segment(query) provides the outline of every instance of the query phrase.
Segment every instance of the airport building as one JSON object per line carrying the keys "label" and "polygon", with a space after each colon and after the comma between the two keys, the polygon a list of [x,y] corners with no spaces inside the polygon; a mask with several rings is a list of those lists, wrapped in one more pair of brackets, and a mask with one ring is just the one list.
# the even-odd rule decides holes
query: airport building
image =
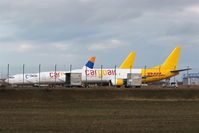
{"label": "airport building", "polygon": [[199,73],[192,73],[188,74],[184,74],[183,77],[183,85],[199,85]]}

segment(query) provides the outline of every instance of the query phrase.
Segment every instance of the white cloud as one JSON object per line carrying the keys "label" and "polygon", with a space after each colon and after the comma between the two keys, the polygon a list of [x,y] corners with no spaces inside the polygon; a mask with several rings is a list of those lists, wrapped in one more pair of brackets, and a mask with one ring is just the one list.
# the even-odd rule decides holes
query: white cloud
{"label": "white cloud", "polygon": [[[1,0],[0,5],[0,52],[1,50],[2,63],[8,61],[2,58],[8,55],[14,58],[10,60],[14,62],[22,58],[27,58],[27,62],[35,60],[37,56],[34,55],[44,55],[42,61],[46,62],[52,58],[52,55],[56,60],[61,56],[58,54],[62,54],[66,56],[65,58],[70,60],[73,54],[81,55],[81,58],[90,54],[94,54],[98,57],[109,59],[109,63],[114,63],[118,60],[114,59],[110,61],[111,56],[108,58],[106,54],[102,54],[103,50],[107,50],[109,55],[119,56],[124,54],[132,49],[144,55],[149,51],[154,51],[157,47],[162,49],[162,47],[175,47],[176,44],[182,44],[193,45],[190,51],[191,54],[191,50],[196,51],[198,45],[199,25],[198,21],[199,17],[199,1],[193,0],[179,0],[175,1],[169,0],[142,0],[116,0],[118,1],[110,0],[45,0],[41,0],[38,5],[38,1],[32,0],[19,0],[15,1],[11,0]],[[138,59],[145,63],[148,60],[143,55],[143,59]],[[120,55],[114,53],[115,50],[121,50]],[[128,45],[127,49],[122,47],[127,44],[137,44],[135,45]],[[24,56],[27,52],[32,53],[26,56]],[[188,58],[191,58],[195,59],[196,56],[192,56]],[[157,56],[157,60],[153,62],[158,61],[159,56]],[[190,61],[187,57],[187,62],[191,62]],[[111,38],[116,40],[108,40]],[[114,51],[110,51],[113,47]],[[77,62],[77,60],[73,60],[73,62]]]}
{"label": "white cloud", "polygon": [[192,13],[196,13],[199,14],[199,6],[192,6],[187,8],[184,10]]}
{"label": "white cloud", "polygon": [[71,48],[71,44],[57,43],[56,44],[52,44],[52,46],[60,50],[69,50]]}
{"label": "white cloud", "polygon": [[10,52],[30,52],[35,50],[36,49],[41,48],[39,47],[41,46],[27,43],[22,43],[18,42],[20,43],[0,43],[1,50],[4,52],[7,52],[5,51]]}
{"label": "white cloud", "polygon": [[27,52],[35,50],[37,47],[37,46],[29,44],[20,44],[17,49],[17,51],[22,52]]}
{"label": "white cloud", "polygon": [[124,43],[118,40],[109,40],[111,41],[106,41],[102,43],[98,43],[90,45],[88,49],[91,50],[104,50],[116,48],[121,47],[125,45]]}
{"label": "white cloud", "polygon": [[67,59],[71,59],[71,60],[77,57],[77,55],[73,54],[69,54],[71,53],[67,54],[60,54],[60,56],[61,58],[66,60]]}
{"label": "white cloud", "polygon": [[81,2],[91,2],[95,0],[93,0],[78,0]]}

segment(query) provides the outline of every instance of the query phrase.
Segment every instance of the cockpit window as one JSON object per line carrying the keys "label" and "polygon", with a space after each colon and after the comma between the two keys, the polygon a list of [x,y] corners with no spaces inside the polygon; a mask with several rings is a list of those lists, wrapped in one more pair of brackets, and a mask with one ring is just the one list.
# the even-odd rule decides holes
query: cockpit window
{"label": "cockpit window", "polygon": [[10,79],[14,79],[16,77],[9,77]]}

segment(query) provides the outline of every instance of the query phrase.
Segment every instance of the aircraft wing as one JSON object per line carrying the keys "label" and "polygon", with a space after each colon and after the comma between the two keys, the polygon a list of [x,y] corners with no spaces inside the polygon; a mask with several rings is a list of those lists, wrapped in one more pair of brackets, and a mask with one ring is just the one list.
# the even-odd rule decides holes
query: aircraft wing
{"label": "aircraft wing", "polygon": [[172,72],[176,73],[174,72],[179,72],[184,71],[191,70],[191,68],[186,68],[188,69],[181,69],[170,71]]}

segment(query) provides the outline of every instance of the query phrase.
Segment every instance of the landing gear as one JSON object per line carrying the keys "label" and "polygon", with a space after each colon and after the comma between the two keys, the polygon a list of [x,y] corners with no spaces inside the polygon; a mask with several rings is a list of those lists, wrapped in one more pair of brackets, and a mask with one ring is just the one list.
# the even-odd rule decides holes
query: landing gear
{"label": "landing gear", "polygon": [[170,79],[165,79],[165,81],[162,86],[163,87],[169,87],[170,83]]}
{"label": "landing gear", "polygon": [[163,83],[162,87],[174,88],[178,88],[178,86],[177,82],[170,82],[170,79],[166,79],[164,85]]}

